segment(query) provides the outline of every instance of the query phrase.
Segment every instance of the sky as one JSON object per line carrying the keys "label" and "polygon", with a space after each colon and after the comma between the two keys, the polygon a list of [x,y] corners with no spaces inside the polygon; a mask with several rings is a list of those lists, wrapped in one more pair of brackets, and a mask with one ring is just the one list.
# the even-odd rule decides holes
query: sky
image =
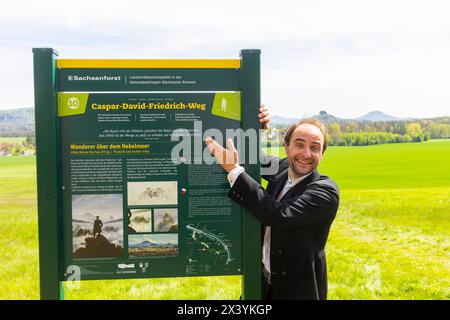
{"label": "sky", "polygon": [[287,117],[311,116],[322,110],[342,118],[355,118],[371,111],[378,110],[397,117],[436,117],[450,114],[450,0],[324,0],[268,1],[240,0],[151,1],[79,0],[75,2],[42,0],[38,1],[15,1],[5,2],[0,13],[0,110],[34,106],[32,47],[51,47],[58,51],[60,58],[97,58],[181,59],[186,58],[213,59],[238,59],[240,49],[261,48],[261,101],[269,107],[271,114]]}
{"label": "sky", "polygon": [[105,221],[118,219],[122,218],[123,212],[123,204],[122,194],[98,194],[94,195],[73,195],[72,200],[72,214],[75,219],[82,219],[86,213],[90,213],[93,217],[98,216]]}

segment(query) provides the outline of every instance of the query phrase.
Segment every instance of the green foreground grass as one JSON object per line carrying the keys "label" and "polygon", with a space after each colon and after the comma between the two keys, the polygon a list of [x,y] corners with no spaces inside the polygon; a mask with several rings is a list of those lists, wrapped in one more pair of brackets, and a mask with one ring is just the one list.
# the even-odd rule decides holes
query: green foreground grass
{"label": "green foreground grass", "polygon": [[[319,171],[334,178],[341,188],[341,205],[327,245],[327,254],[329,273],[329,299],[450,299],[450,165],[450,141],[433,141],[419,144],[384,145],[365,147],[332,147],[326,153]],[[38,247],[35,168],[35,157],[0,157],[0,262],[0,299],[39,299]],[[223,277],[210,277],[80,282],[79,287],[66,285],[66,299],[238,299],[241,288],[241,278],[237,276]]]}

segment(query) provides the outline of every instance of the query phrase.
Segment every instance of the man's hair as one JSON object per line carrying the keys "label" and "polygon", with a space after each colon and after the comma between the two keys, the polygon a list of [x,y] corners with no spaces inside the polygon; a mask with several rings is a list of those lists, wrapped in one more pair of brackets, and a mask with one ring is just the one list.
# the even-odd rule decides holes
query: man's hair
{"label": "man's hair", "polygon": [[317,119],[313,118],[307,118],[299,121],[290,126],[287,131],[285,135],[284,140],[285,146],[288,146],[290,142],[293,133],[300,125],[304,124],[308,124],[316,126],[322,133],[324,138],[324,142],[322,150],[322,154],[324,154],[328,144],[328,136],[326,128],[322,122]]}

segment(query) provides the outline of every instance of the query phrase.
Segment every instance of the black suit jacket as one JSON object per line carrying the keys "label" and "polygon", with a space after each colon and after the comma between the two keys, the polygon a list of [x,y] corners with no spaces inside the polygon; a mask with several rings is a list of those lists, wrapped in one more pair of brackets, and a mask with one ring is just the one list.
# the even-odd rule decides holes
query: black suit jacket
{"label": "black suit jacket", "polygon": [[271,226],[271,279],[274,299],[327,299],[327,271],[325,251],[325,246],[331,225],[336,215],[339,203],[339,192],[336,183],[328,177],[321,174],[316,170],[286,193],[280,201],[276,200],[287,180],[288,159],[271,158],[271,161],[279,161],[279,169],[277,174],[270,176],[262,176],[269,182],[266,190],[245,172],[239,175],[230,191],[229,196],[240,205],[245,208],[258,220],[265,226]]}

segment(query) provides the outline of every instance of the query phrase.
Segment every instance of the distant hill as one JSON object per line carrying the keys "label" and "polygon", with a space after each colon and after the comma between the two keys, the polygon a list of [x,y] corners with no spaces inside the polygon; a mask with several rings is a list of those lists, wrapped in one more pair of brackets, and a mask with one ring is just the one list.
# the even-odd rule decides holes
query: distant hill
{"label": "distant hill", "polygon": [[135,244],[129,244],[129,248],[133,248],[142,249],[152,247],[167,247],[171,248],[173,247],[177,247],[177,245],[176,244],[168,243],[157,243],[145,240],[145,241]]}
{"label": "distant hill", "polygon": [[388,115],[380,111],[373,111],[355,119],[355,120],[360,121],[374,121],[372,122],[381,121],[396,121],[403,120],[403,119],[396,117]]}
{"label": "distant hill", "polygon": [[142,248],[153,247],[158,246],[158,244],[148,241],[144,241],[136,244],[129,244],[129,247],[132,248]]}
{"label": "distant hill", "polygon": [[[404,119],[388,115],[380,111],[374,111],[366,114],[360,117],[352,119],[348,119],[340,118],[330,114],[325,111],[319,111],[321,112],[317,115],[312,116],[325,124],[338,123],[354,122],[355,121],[360,122],[369,121],[373,122],[382,121],[393,121],[412,120],[410,119]],[[288,126],[300,120],[299,118],[286,118],[279,116],[275,115],[271,117],[271,123],[275,125]]]}
{"label": "distant hill", "polygon": [[325,124],[338,123],[344,121],[346,121],[345,120],[332,115],[327,113],[326,111],[320,111],[319,115],[316,115],[312,117],[315,118],[319,120],[323,123]]}
{"label": "distant hill", "polygon": [[[279,116],[273,115],[270,119],[270,123],[276,125],[284,126],[288,126],[300,120],[299,118],[286,118]],[[322,111],[317,115],[313,116],[313,118],[316,118],[322,122],[326,124],[330,124],[331,123],[344,121],[346,121],[340,118],[339,118],[327,113],[326,111]]]}
{"label": "distant hill", "polygon": [[34,112],[34,108],[23,108],[19,109],[5,110],[0,110],[0,137],[11,137],[30,136],[34,136],[35,127]]}

